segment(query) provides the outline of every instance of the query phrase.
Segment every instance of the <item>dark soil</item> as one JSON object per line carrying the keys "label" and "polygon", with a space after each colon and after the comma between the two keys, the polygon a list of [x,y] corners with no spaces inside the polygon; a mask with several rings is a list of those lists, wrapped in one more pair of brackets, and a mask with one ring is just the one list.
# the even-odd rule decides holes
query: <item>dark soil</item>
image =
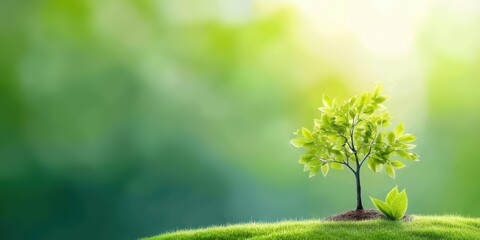
{"label": "dark soil", "polygon": [[[362,210],[355,210],[343,212],[339,214],[325,218],[324,220],[327,221],[360,221],[378,219],[387,219],[381,212],[375,209],[366,209]],[[412,220],[412,216],[406,215],[401,219],[406,222]]]}

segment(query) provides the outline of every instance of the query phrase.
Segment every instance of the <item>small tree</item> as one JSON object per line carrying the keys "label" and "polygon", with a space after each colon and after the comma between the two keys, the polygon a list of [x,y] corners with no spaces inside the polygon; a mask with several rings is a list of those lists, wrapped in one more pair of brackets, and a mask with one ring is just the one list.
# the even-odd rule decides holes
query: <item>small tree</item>
{"label": "small tree", "polygon": [[304,165],[304,171],[309,171],[309,176],[314,177],[320,170],[325,177],[330,169],[343,170],[345,165],[354,175],[356,182],[357,210],[363,210],[360,177],[361,168],[365,162],[373,172],[380,172],[384,167],[390,177],[395,178],[395,170],[405,166],[400,160],[391,160],[392,157],[397,156],[403,159],[417,161],[418,155],[410,151],[416,146],[410,143],[417,138],[411,134],[405,134],[403,123],[398,124],[393,131],[380,131],[384,127],[389,126],[392,118],[382,104],[388,97],[381,94],[381,84],[372,92],[365,92],[359,97],[355,96],[339,104],[335,99],[331,100],[328,96],[323,95],[323,107],[319,108],[321,115],[320,119],[315,119],[312,132],[306,128],[302,128],[295,132],[296,137],[291,140],[292,146],[308,149],[298,162]]}

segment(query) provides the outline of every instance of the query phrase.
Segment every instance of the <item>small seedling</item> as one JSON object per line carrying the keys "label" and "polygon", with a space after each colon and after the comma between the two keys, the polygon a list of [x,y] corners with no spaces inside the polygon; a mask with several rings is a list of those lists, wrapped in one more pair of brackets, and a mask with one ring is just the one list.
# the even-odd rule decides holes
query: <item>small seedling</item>
{"label": "small seedling", "polygon": [[397,185],[387,195],[385,201],[380,200],[372,197],[370,197],[375,207],[385,215],[388,219],[393,220],[398,220],[403,218],[408,206],[408,199],[407,194],[405,189],[399,193]]}

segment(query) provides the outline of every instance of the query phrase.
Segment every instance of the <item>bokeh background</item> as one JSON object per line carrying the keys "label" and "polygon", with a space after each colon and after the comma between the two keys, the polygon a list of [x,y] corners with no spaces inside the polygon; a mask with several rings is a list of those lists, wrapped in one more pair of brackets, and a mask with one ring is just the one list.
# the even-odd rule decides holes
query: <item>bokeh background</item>
{"label": "bokeh background", "polygon": [[415,214],[458,214],[480,218],[479,198],[480,140],[480,2],[472,0],[432,1],[373,0],[369,1],[261,0],[138,0],[132,1],[23,0],[0,2],[0,239],[132,239],[179,229],[242,222],[318,218],[355,208],[354,177],[348,172],[332,172],[326,179],[320,176],[310,179],[297,162],[302,151],[288,145],[292,132],[302,126],[311,126],[318,116],[322,93],[342,99],[369,89],[382,82],[391,100],[386,103],[396,123],[404,122],[408,131],[418,136],[418,149],[422,162],[409,162],[394,181],[385,175],[363,171],[364,200],[367,207],[372,207],[367,196],[383,197],[395,184],[408,189],[410,206],[408,212]]}

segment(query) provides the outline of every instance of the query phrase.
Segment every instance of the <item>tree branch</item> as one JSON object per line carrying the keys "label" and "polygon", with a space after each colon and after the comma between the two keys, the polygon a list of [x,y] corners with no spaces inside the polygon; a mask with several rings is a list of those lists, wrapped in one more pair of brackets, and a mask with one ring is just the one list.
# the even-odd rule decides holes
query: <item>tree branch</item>
{"label": "tree branch", "polygon": [[354,173],[358,173],[360,169],[361,166],[360,165],[358,156],[357,152],[355,148],[354,139],[353,137],[354,131],[356,124],[358,124],[359,121],[355,122],[355,117],[357,116],[354,116],[352,120],[352,126],[350,130],[350,137],[352,145],[352,150],[354,154],[356,163],[356,172]]}
{"label": "tree branch", "polygon": [[345,141],[348,146],[352,151],[353,153],[354,149],[352,146],[353,145],[350,145],[349,141],[348,143],[348,138],[346,136],[342,136],[345,138]]}
{"label": "tree branch", "polygon": [[380,133],[377,133],[375,136],[375,137],[370,144],[368,153],[367,153],[363,159],[360,164],[360,168],[366,160],[371,154],[372,152],[371,153],[373,145],[377,138]]}
{"label": "tree branch", "polygon": [[343,162],[342,164],[346,165],[355,175],[356,173],[356,171],[347,163]]}
{"label": "tree branch", "polygon": [[341,162],[336,160],[336,159],[332,154],[328,152],[328,154],[329,154],[331,158],[332,156],[333,161],[328,159],[322,158],[320,158],[323,162],[328,163],[333,162],[345,165],[346,166],[355,174],[356,174],[356,172],[348,163],[348,156],[347,158],[347,162]]}

